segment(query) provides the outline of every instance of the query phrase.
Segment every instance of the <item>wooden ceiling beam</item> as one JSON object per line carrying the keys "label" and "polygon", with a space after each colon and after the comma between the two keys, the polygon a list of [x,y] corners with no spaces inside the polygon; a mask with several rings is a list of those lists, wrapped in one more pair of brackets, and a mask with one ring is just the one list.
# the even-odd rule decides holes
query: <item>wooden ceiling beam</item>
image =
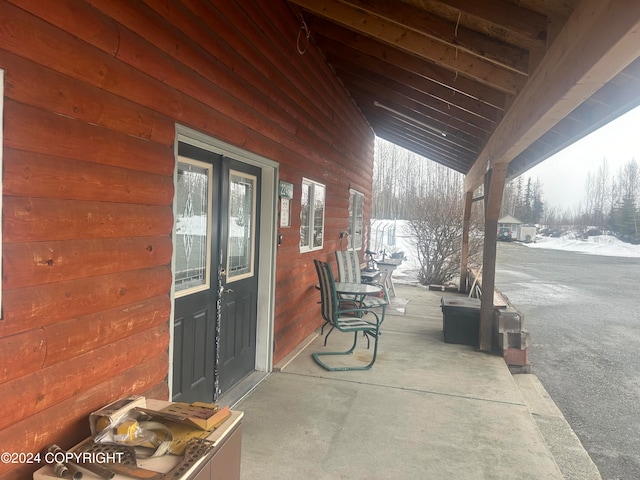
{"label": "wooden ceiling beam", "polygon": [[476,0],[426,0],[426,3],[450,9],[456,9],[463,17],[472,16],[486,24],[485,31],[490,35],[496,36],[505,41],[516,39],[522,47],[529,49],[545,49],[547,37],[547,17],[541,14],[501,0],[484,0],[480,2]]}
{"label": "wooden ceiling beam", "polygon": [[464,173],[468,168],[468,164],[454,156],[447,155],[433,150],[427,145],[421,144],[412,140],[405,139],[404,136],[386,128],[374,129],[377,136],[391,142],[401,146],[423,157],[452,169],[460,173]]}
{"label": "wooden ceiling beam", "polygon": [[375,106],[377,112],[383,115],[389,114],[391,118],[398,115],[403,116],[408,123],[415,124],[421,130],[427,129],[434,133],[436,139],[440,139],[445,133],[448,137],[448,142],[458,144],[461,148],[465,148],[477,156],[486,142],[481,138],[472,136],[465,131],[454,127],[451,122],[456,117],[445,118],[443,121],[421,111],[415,109],[415,105],[409,100],[405,102],[397,102],[398,96],[391,98],[370,93],[361,88],[353,97],[359,108]]}
{"label": "wooden ceiling beam", "polygon": [[370,72],[381,78],[387,78],[430,97],[450,109],[452,107],[497,124],[502,115],[497,109],[469,97],[458,94],[449,89],[422,77],[375,58],[349,48],[329,39],[323,39],[317,43],[322,48],[329,63],[344,70],[353,71],[361,70]]}
{"label": "wooden ceiling beam", "polygon": [[382,42],[443,66],[470,78],[486,84],[510,94],[515,94],[521,89],[526,79],[526,75],[503,68],[491,63],[484,59],[459,51],[455,48],[406,28],[383,20],[378,17],[369,16],[336,0],[289,0],[295,4],[307,11],[339,24],[347,28],[376,39]]}
{"label": "wooden ceiling beam", "polygon": [[450,164],[458,166],[468,165],[473,161],[471,157],[445,145],[434,143],[424,132],[417,130],[407,130],[405,125],[402,125],[401,122],[395,123],[384,122],[378,123],[374,118],[372,125],[375,131],[379,131],[384,130],[406,138],[414,143],[422,145],[424,149],[429,151],[433,154],[440,155],[442,159],[447,159]]}
{"label": "wooden ceiling beam", "polygon": [[512,99],[512,95],[508,95],[498,89],[489,86],[475,81],[466,77],[457,75],[452,71],[439,66],[431,62],[427,62],[417,57],[341,27],[338,27],[324,19],[314,17],[309,23],[313,38],[321,37],[328,38],[342,45],[348,46],[355,50],[408,71],[451,90],[451,94],[460,94],[477,100],[504,111]]}
{"label": "wooden ceiling beam", "polygon": [[391,111],[383,108],[376,104],[376,100],[360,94],[354,99],[362,111],[367,110],[371,116],[375,114],[376,119],[388,118],[390,122],[398,123],[400,121],[410,130],[424,132],[425,136],[436,143],[459,150],[465,151],[474,158],[477,156],[480,149],[479,145],[468,141],[464,136],[458,135],[456,131],[446,125],[438,124],[433,125],[422,122],[414,117],[410,116],[412,112],[405,109],[398,105],[390,105]]}
{"label": "wooden ceiling beam", "polygon": [[527,75],[529,66],[528,51],[517,46],[510,45],[504,42],[467,28],[454,22],[450,22],[434,15],[429,12],[402,2],[385,0],[373,2],[364,0],[343,0],[343,2],[362,12],[430,37],[452,46],[473,55],[487,60],[500,66]]}
{"label": "wooden ceiling beam", "polygon": [[437,136],[438,134],[410,123],[401,117],[391,117],[385,113],[380,112],[374,107],[366,106],[365,109],[371,118],[371,124],[374,129],[384,128],[395,132],[399,135],[404,135],[431,148],[435,151],[445,154],[462,161],[469,166],[475,158],[475,154],[452,143],[445,143],[446,138]]}
{"label": "wooden ceiling beam", "polygon": [[456,118],[463,122],[476,127],[488,133],[492,132],[495,127],[495,124],[476,116],[471,115],[464,111],[453,109],[449,109],[446,104],[439,103],[433,98],[415,91],[410,91],[405,87],[387,79],[377,77],[373,74],[366,76],[361,72],[349,72],[339,69],[338,72],[345,86],[352,95],[359,90],[363,90],[369,92],[372,96],[377,97],[382,104],[384,99],[399,95],[417,102],[427,108],[432,110],[440,119],[446,123],[450,123],[450,119]]}
{"label": "wooden ceiling beam", "polygon": [[375,101],[393,108],[398,107],[397,109],[404,112],[409,116],[420,120],[442,130],[448,127],[457,132],[471,143],[481,146],[485,144],[489,136],[488,132],[479,128],[475,125],[467,123],[456,117],[445,114],[389,89],[371,84],[365,84],[363,83],[360,88],[352,88],[352,85],[346,83],[345,87],[351,92],[352,98],[358,102],[363,99],[370,99],[371,105]]}
{"label": "wooden ceiling beam", "polygon": [[508,111],[467,175],[465,182],[466,191],[475,190],[484,180],[485,172],[495,164],[508,164],[538,139],[632,62],[638,58],[640,41],[640,3],[636,0],[584,0],[578,5],[542,61]]}
{"label": "wooden ceiling beam", "polygon": [[[531,168],[606,124],[630,110],[640,105],[640,90],[638,86],[640,82],[630,82],[623,85],[612,85],[613,81],[604,86],[588,100],[584,102],[558,123],[513,160],[509,165],[509,175],[516,174],[516,176]],[[607,94],[602,93],[605,89]]]}
{"label": "wooden ceiling beam", "polygon": [[366,56],[358,52],[353,52],[348,48],[335,43],[328,43],[322,42],[321,44],[327,59],[334,68],[354,73],[361,72],[360,76],[369,77],[378,83],[387,85],[392,84],[404,86],[404,90],[412,91],[430,98],[438,108],[456,112],[460,110],[470,115],[489,121],[495,126],[502,117],[502,113],[486,104],[462,95],[457,95],[450,90],[416,75],[391,65]]}

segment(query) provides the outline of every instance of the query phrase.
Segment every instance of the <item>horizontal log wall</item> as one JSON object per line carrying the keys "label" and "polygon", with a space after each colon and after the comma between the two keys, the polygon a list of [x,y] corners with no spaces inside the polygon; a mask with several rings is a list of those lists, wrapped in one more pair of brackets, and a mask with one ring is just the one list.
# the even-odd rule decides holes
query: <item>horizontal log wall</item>
{"label": "horizontal log wall", "polygon": [[[0,0],[0,68],[5,70],[3,210],[3,314],[0,329],[0,445],[4,451],[34,452],[53,442],[67,448],[88,434],[87,413],[123,395],[142,394],[167,399],[171,269],[171,246],[175,126],[176,122],[280,163],[280,178],[294,184],[290,229],[281,229],[283,244],[278,248],[274,355],[276,363],[320,324],[313,257],[333,261],[333,250],[341,247],[339,232],[347,228],[349,188],[355,188],[371,198],[373,134],[312,43],[303,56],[295,48],[301,21],[284,0],[243,1],[151,0],[132,2],[125,0]],[[325,248],[321,252],[299,253],[300,185],[304,176],[327,185]],[[0,478],[26,478],[34,466],[0,464]]]}

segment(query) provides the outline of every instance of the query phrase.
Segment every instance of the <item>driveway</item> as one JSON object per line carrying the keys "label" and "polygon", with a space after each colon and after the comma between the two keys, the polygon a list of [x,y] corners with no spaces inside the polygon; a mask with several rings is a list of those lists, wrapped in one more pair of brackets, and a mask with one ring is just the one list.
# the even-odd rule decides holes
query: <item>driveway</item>
{"label": "driveway", "polygon": [[532,249],[521,244],[498,242],[496,285],[525,316],[525,325],[531,333],[533,343],[529,353],[533,370],[563,413],[598,467],[604,479],[640,479],[640,303],[639,299],[640,259],[598,256],[554,250]]}

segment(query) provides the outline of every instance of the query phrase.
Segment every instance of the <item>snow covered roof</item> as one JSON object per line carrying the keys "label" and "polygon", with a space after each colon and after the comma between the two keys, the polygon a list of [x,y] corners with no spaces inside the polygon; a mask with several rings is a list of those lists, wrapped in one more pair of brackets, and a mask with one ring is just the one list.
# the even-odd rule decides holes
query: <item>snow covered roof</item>
{"label": "snow covered roof", "polygon": [[522,224],[522,222],[516,218],[510,215],[506,215],[498,220],[498,223],[511,224]]}

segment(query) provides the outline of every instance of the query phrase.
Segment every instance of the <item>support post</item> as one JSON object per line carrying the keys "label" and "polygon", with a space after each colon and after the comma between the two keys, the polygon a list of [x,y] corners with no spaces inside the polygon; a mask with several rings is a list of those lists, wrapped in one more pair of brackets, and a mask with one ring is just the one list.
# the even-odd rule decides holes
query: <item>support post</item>
{"label": "support post", "polygon": [[482,292],[480,316],[479,349],[489,353],[492,349],[492,338],[493,324],[495,276],[497,229],[508,165],[504,163],[495,165],[488,171],[485,187],[485,225],[483,255]]}
{"label": "support post", "polygon": [[469,240],[470,222],[473,198],[473,191],[467,191],[465,197],[465,201],[463,215],[463,228],[462,235],[461,258],[460,273],[459,292],[466,293],[468,288],[467,281],[468,258],[469,254]]}

